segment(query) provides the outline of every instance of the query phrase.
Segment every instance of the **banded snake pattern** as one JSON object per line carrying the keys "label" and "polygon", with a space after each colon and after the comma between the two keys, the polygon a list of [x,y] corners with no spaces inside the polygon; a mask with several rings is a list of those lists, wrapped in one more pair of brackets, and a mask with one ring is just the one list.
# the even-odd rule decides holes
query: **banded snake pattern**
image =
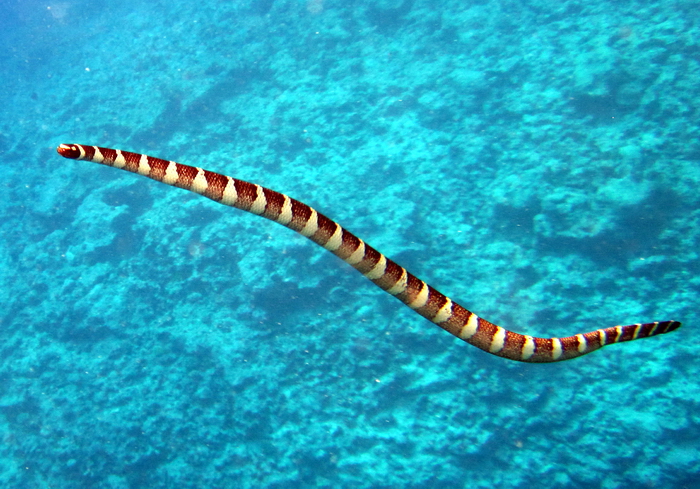
{"label": "banded snake pattern", "polygon": [[491,354],[517,361],[538,363],[555,362],[579,357],[609,344],[629,341],[671,332],[679,328],[681,323],[674,321],[666,321],[610,327],[567,337],[539,338],[512,332],[483,319],[458,304],[409,272],[330,219],[304,203],[267,188],[203,169],[131,152],[78,144],[62,144],[57,148],[58,154],[70,159],[90,161],[133,172],[163,183],[188,190],[225,205],[231,206],[274,221],[297,232],[336,255],[361,273],[379,287],[421,315],[455,336]]}

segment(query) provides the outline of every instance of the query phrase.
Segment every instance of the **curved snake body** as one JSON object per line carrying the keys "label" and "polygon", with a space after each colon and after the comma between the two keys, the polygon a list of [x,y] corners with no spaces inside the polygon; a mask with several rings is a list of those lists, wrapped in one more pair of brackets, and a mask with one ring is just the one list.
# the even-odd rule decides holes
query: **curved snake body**
{"label": "curved snake body", "polygon": [[339,257],[385,291],[398,299],[416,312],[457,337],[489,353],[512,360],[539,363],[560,361],[579,357],[609,344],[644,338],[669,332],[681,327],[678,321],[666,321],[610,327],[567,337],[553,338],[539,338],[512,332],[483,319],[458,304],[409,272],[330,219],[302,202],[270,189],[203,169],[131,152],[77,144],[62,144],[57,149],[59,154],[70,159],[91,161],[136,173],[166,184],[194,192],[222,204],[238,208],[277,222],[301,234]]}

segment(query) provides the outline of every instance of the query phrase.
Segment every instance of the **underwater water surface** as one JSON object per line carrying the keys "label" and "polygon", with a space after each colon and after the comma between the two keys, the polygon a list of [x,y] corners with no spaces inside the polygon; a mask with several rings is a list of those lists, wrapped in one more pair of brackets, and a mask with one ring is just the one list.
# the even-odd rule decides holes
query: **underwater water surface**
{"label": "underwater water surface", "polygon": [[[696,354],[700,280],[700,82],[700,12],[696,1],[483,0],[479,1],[365,0],[128,1],[1,1],[0,210],[0,485],[20,488],[295,487],[462,488],[691,488],[700,486],[700,361]],[[521,364],[491,356],[452,337],[378,289],[336,257],[283,226],[152,181],[87,162],[64,160],[54,150],[62,142],[121,148],[201,167],[267,186],[310,204],[478,315],[516,332],[542,336],[565,336],[615,325],[674,319],[685,325],[672,334],[608,347],[578,360],[548,365]]]}

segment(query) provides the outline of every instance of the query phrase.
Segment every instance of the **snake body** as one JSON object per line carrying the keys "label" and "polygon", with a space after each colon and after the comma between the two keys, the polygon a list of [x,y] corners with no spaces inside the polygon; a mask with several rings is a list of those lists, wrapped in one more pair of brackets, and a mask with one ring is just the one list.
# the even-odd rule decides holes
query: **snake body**
{"label": "snake body", "polygon": [[131,152],[78,144],[61,144],[57,149],[59,154],[70,159],[85,160],[133,172],[163,183],[191,191],[222,204],[234,207],[272,220],[297,232],[336,255],[361,273],[379,287],[405,304],[416,312],[457,337],[491,354],[517,361],[540,363],[560,361],[579,357],[607,345],[664,334],[676,330],[682,324],[676,321],[666,321],[610,327],[567,337],[539,338],[512,332],[483,319],[455,302],[406,270],[327,217],[305,204],[276,191],[251,183],[199,168]]}

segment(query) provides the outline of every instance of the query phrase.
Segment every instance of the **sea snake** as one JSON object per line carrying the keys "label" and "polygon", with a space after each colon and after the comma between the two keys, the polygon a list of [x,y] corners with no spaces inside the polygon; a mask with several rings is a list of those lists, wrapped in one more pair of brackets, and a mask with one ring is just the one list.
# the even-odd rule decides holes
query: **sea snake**
{"label": "sea snake", "polygon": [[80,144],[62,144],[57,148],[58,154],[70,159],[85,160],[133,172],[163,183],[191,191],[222,204],[234,207],[272,220],[297,232],[336,255],[361,273],[379,287],[421,315],[455,336],[491,354],[517,361],[539,363],[562,361],[582,356],[606,345],[644,338],[674,331],[682,325],[675,320],[610,327],[568,337],[552,338],[539,338],[512,332],[483,319],[458,304],[406,270],[327,217],[305,204],[286,195],[264,187],[210,171],[137,153]]}

